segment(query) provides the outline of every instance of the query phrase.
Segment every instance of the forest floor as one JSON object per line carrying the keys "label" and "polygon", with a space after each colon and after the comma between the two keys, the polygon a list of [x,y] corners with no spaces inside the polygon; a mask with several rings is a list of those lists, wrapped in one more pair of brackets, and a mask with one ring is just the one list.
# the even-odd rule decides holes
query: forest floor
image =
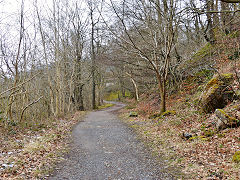
{"label": "forest floor", "polygon": [[[192,100],[194,95],[190,92],[183,91],[168,98],[168,109],[174,113],[164,116],[156,118],[150,118],[151,115],[158,112],[159,104],[156,94],[148,94],[142,97],[141,101],[137,103],[133,100],[128,100],[128,106],[124,109],[121,110],[121,118],[133,128],[157,156],[162,156],[170,167],[179,167],[184,174],[184,179],[207,179],[215,180],[228,179],[235,180],[240,179],[240,164],[232,162],[233,154],[240,149],[240,128],[229,128],[219,132],[213,131],[207,129],[208,125],[211,124],[211,114],[201,113]],[[193,137],[188,140],[183,138],[183,133],[190,133]],[[129,117],[129,113],[138,113],[138,117]],[[192,87],[193,90],[198,88]]]}
{"label": "forest floor", "polygon": [[53,180],[56,179],[108,179],[175,179],[163,161],[153,156],[142,142],[138,138],[135,133],[115,115],[117,110],[121,109],[124,105],[120,103],[116,103],[116,105],[112,107],[99,111],[95,111],[88,114],[86,118],[73,129],[73,141],[70,153],[65,156],[65,161],[58,165],[57,169],[49,179]]}
{"label": "forest floor", "polygon": [[62,155],[68,151],[69,142],[71,141],[70,137],[73,126],[83,119],[86,113],[84,112],[76,112],[75,114],[66,116],[61,118],[57,118],[49,121],[46,125],[42,125],[38,127],[22,129],[16,126],[12,127],[11,131],[7,131],[0,127],[0,179],[8,180],[17,179],[37,179],[41,178],[50,173],[53,169],[56,162],[63,160]]}
{"label": "forest floor", "polygon": [[[149,118],[152,113],[157,112],[158,104],[157,99],[148,95],[149,99],[145,99],[136,104],[133,100],[129,100],[127,106],[123,108],[124,104],[118,103],[114,106],[109,108],[91,112],[84,119],[85,113],[78,112],[73,115],[64,118],[60,118],[47,127],[38,128],[38,131],[31,130],[9,134],[5,134],[0,128],[0,179],[64,179],[77,179],[82,176],[85,179],[94,179],[94,177],[115,179],[120,178],[131,179],[214,179],[240,179],[240,165],[232,162],[233,155],[240,147],[240,128],[233,128],[227,129],[221,132],[214,132],[208,136],[204,134],[210,121],[211,114],[203,114],[198,111],[189,99],[192,97],[191,93],[185,93],[168,97],[168,109],[176,113],[155,119]],[[189,140],[183,139],[182,133],[191,133],[195,138]],[[138,117],[129,117],[129,112],[138,112]],[[82,122],[73,128],[79,121]],[[52,174],[49,178],[48,174]]]}

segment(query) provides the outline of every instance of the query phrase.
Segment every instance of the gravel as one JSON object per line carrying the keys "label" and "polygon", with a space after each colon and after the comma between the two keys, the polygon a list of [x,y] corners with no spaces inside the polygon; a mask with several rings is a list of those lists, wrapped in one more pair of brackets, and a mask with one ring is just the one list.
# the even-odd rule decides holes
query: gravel
{"label": "gravel", "polygon": [[67,154],[64,161],[60,163],[53,174],[48,180],[57,180],[66,179],[75,180],[79,179],[88,180],[100,180],[104,179],[115,180],[132,179],[140,180],[165,179],[163,180],[171,179],[175,179],[166,169],[163,162],[159,162],[152,157],[151,154],[141,141],[140,142],[132,130],[128,127],[113,113],[125,106],[120,103],[116,103],[116,105],[110,108],[99,111],[95,111],[88,114],[84,121],[79,123],[72,132],[73,139],[72,148],[69,154]]}

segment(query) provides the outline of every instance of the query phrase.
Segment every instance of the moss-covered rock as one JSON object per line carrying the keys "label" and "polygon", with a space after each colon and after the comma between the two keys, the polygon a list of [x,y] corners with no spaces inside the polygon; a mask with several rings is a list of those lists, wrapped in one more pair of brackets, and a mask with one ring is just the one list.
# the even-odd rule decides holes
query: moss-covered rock
{"label": "moss-covered rock", "polygon": [[[188,60],[187,60],[178,67],[182,71],[188,72],[190,73],[185,75],[189,76],[188,75],[196,73],[198,70],[199,72],[199,67],[205,68],[209,66],[207,65],[212,65],[212,61],[209,60],[214,56],[215,48],[215,46],[214,46],[209,43],[205,43],[207,44],[200,45],[198,50],[197,50],[190,55]],[[202,65],[205,64],[205,66]]]}
{"label": "moss-covered rock", "polygon": [[232,161],[236,163],[240,163],[240,151],[239,151],[235,152],[235,154],[233,156]]}
{"label": "moss-covered rock", "polygon": [[233,98],[234,92],[229,90],[228,87],[231,83],[233,80],[233,74],[229,74],[220,74],[214,75],[212,79],[207,83],[205,89],[200,98],[200,104],[203,111],[207,113],[214,112],[215,109],[222,108],[226,106],[228,102],[233,100]]}
{"label": "moss-covered rock", "polygon": [[192,60],[195,61],[199,61],[207,56],[210,56],[212,54],[212,50],[213,48],[211,44],[209,43],[208,43],[200,49],[193,55]]}
{"label": "moss-covered rock", "polygon": [[129,113],[129,117],[138,117],[138,113],[134,111],[132,111]]}
{"label": "moss-covered rock", "polygon": [[158,118],[165,116],[176,115],[176,111],[166,110],[168,111],[166,111],[162,113],[156,113],[149,116],[149,119],[153,119]]}
{"label": "moss-covered rock", "polygon": [[229,127],[231,128],[234,127],[238,127],[240,125],[239,120],[231,116],[224,111],[225,110],[220,109],[216,109],[215,113],[218,118],[218,121],[216,123],[216,127],[218,130],[222,130]]}
{"label": "moss-covered rock", "polygon": [[163,116],[176,115],[176,111],[172,111],[168,110],[164,112],[160,115]]}
{"label": "moss-covered rock", "polygon": [[213,71],[214,70],[205,69],[203,69],[199,71],[194,74],[194,76],[201,78],[210,78],[208,79],[212,78],[213,74],[214,74]]}

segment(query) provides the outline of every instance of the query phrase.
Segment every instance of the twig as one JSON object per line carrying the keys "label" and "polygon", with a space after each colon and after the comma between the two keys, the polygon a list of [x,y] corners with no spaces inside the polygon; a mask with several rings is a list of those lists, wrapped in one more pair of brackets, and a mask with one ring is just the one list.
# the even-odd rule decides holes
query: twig
{"label": "twig", "polygon": [[4,94],[12,90],[17,88],[30,81],[38,75],[40,74],[40,72],[38,73],[29,79],[25,81],[18,85],[6,90],[1,93],[0,92],[0,97]]}
{"label": "twig", "polygon": [[27,108],[32,105],[36,103],[41,99],[44,97],[42,96],[40,97],[36,100],[32,102],[25,106],[23,110],[22,111],[20,119],[20,123],[22,121],[23,115]]}

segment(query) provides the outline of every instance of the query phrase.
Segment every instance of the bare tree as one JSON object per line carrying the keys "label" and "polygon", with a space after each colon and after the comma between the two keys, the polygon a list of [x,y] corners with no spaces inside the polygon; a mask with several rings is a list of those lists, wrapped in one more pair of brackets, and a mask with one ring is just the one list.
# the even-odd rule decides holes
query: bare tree
{"label": "bare tree", "polygon": [[[172,59],[171,55],[177,41],[177,28],[179,24],[180,14],[178,14],[176,6],[177,6],[177,2],[165,0],[161,2],[158,0],[149,2],[143,1],[131,1],[131,3],[127,3],[127,1],[122,1],[122,7],[121,14],[119,9],[118,9],[111,0],[111,5],[114,12],[122,25],[125,36],[120,36],[115,33],[116,37],[120,40],[127,44],[126,49],[131,50],[135,54],[136,54],[143,60],[150,64],[152,69],[155,73],[158,84],[158,87],[161,99],[160,112],[166,111],[166,84],[168,79],[168,75],[170,63]],[[140,38],[140,41],[144,44],[138,44],[135,39],[137,33]],[[142,24],[146,29],[141,28]]]}

